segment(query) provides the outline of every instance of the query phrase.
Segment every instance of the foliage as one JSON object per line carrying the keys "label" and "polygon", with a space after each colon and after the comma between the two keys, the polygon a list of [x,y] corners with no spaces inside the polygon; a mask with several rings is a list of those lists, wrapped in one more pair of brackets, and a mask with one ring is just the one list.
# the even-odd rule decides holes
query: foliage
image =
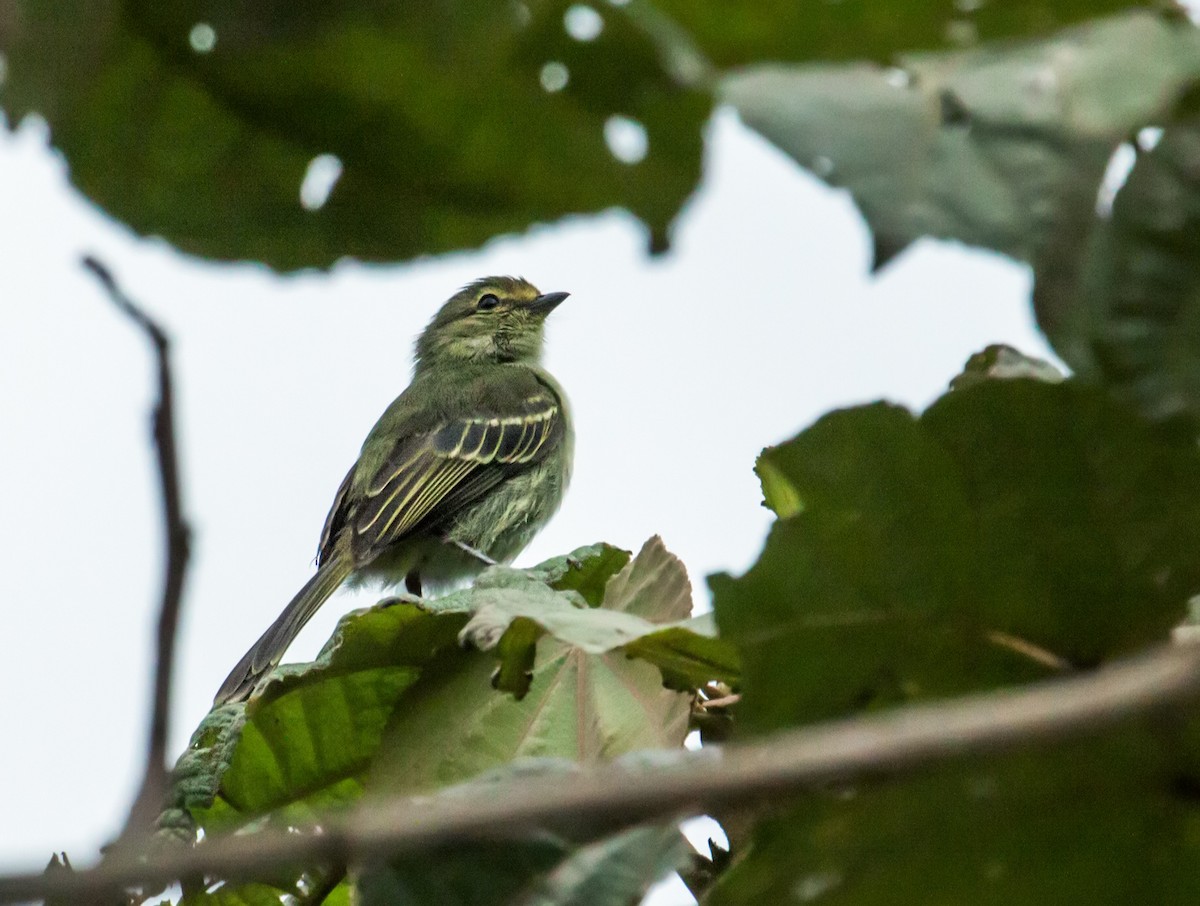
{"label": "foliage", "polygon": [[[277,3],[10,0],[0,6],[0,102],[12,123],[33,111],[45,118],[81,192],[135,229],[211,259],[260,261],[279,270],[329,266],[344,256],[393,262],[470,246],[541,221],[623,205],[646,224],[652,250],[667,249],[671,225],[700,178],[705,121],[720,103],[818,177],[851,193],[873,233],[879,268],[924,236],[990,248],[1032,268],[1036,317],[1073,375],[1000,346],[974,356],[947,394],[919,414],[883,402],[829,414],[758,460],[765,502],[778,516],[758,561],[743,577],[711,576],[716,619],[693,616],[685,571],[655,538],[636,556],[600,544],[527,570],[490,569],[469,589],[420,605],[392,599],[345,618],[316,663],[283,669],[249,702],[212,711],[177,766],[163,827],[178,839],[288,826],[308,834],[326,813],[384,794],[477,798],[516,774],[568,771],[637,750],[674,748],[715,701],[735,739],[1089,669],[1170,638],[1200,588],[1200,278],[1200,33],[1172,3],[1111,0],[925,0],[908,4],[653,0],[621,2]],[[1171,712],[1064,745],[960,762],[903,779],[878,776],[723,816],[734,846],[705,870],[704,902],[1190,902],[1198,896],[1197,727],[1188,712]],[[556,826],[370,864],[284,866],[252,883],[189,885],[187,905],[305,902],[633,904],[663,872],[682,865],[679,834],[670,824],[620,829],[598,839]],[[301,183],[316,160],[342,167],[328,198],[301,195]],[[1122,154],[1134,163],[1124,183],[1110,175]]]}
{"label": "foliage", "polygon": [[[276,825],[305,828],[330,808],[346,806],[374,793],[427,793],[452,786],[446,795],[478,795],[499,769],[560,770],[562,762],[589,763],[637,750],[679,747],[686,731],[690,698],[678,690],[698,687],[709,679],[708,663],[736,664],[728,645],[690,628],[691,594],[683,566],[655,537],[635,556],[606,545],[595,545],[524,571],[494,566],[469,589],[418,604],[394,598],[345,616],[315,663],[282,668],[247,702],[218,706],[202,723],[175,769],[172,807],[159,823],[165,827],[193,826],[209,835]],[[463,877],[453,881],[447,855],[442,873],[429,874],[427,858],[369,870],[363,876],[366,902],[429,902],[435,889],[454,902],[510,902],[498,893],[501,873],[515,891],[534,883],[573,891],[581,872],[620,876],[622,897],[641,891],[678,860],[678,830],[637,829],[605,841],[575,843],[560,837],[529,839],[518,860],[510,846],[485,847],[470,857],[459,848]],[[278,892],[296,892],[318,883],[324,868],[295,867],[272,881]],[[596,868],[635,852],[644,860],[643,870],[622,873]],[[257,885],[219,888],[222,902],[255,902]],[[478,874],[478,861],[491,859],[497,872]],[[509,674],[519,677],[517,688],[497,691]],[[208,894],[191,893],[188,903],[206,903]],[[505,670],[509,660],[531,669]],[[703,652],[706,660],[687,658],[688,651]],[[666,631],[674,643],[656,641]]]}

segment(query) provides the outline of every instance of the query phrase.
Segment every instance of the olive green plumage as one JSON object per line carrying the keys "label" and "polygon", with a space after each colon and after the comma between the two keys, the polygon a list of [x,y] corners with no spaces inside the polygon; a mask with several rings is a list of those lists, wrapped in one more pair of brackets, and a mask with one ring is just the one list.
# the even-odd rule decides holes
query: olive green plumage
{"label": "olive green plumage", "polygon": [[566,398],[556,381],[540,367],[544,318],[566,297],[565,293],[543,294],[523,279],[492,276],[466,286],[443,305],[417,341],[414,374],[410,385],[385,411],[367,437],[359,457],[339,488],[321,535],[317,571],[227,677],[215,703],[244,699],[275,665],[309,618],[343,582],[373,579],[405,584],[413,593],[478,573],[489,561],[506,562],[518,554],[558,508],[570,477],[574,440]]}

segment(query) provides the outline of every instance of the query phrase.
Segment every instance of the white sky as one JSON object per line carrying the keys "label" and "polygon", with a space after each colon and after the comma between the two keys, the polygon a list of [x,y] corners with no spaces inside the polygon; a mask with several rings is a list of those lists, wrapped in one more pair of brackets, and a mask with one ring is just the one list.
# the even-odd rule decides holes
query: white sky
{"label": "white sky", "polygon": [[[409,378],[411,341],[443,299],[469,279],[495,273],[524,274],[543,290],[573,293],[550,320],[548,364],[571,395],[579,434],[574,482],[560,514],[517,563],[528,564],[600,539],[634,549],[656,532],[687,564],[703,603],[705,574],[752,564],[769,523],[751,467],[761,447],[788,438],[830,408],[883,398],[921,407],[939,394],[969,354],[991,342],[1007,342],[1036,355],[1050,354],[1031,320],[1028,270],[990,254],[924,242],[873,280],[867,272],[868,233],[846,194],[826,188],[723,111],[710,129],[705,180],[679,222],[672,253],[649,260],[641,227],[622,211],[580,218],[492,242],[483,250],[391,267],[340,266],[331,273],[279,278],[257,266],[217,266],[178,255],[162,241],[138,239],[68,187],[63,161],[46,148],[46,129],[35,121],[0,137],[0,312],[0,563],[5,575],[0,723],[10,731],[0,753],[7,790],[0,825],[0,870],[39,867],[58,849],[82,865],[121,823],[142,764],[161,562],[157,487],[148,436],[152,360],[143,336],[118,314],[76,262],[89,250],[108,263],[128,292],[158,317],[174,336],[185,502],[195,530],[174,699],[174,749],[181,750],[227,671],[308,576],[324,514],[365,433]],[[331,600],[290,650],[289,661],[314,655],[343,611],[374,599],[342,595]]]}

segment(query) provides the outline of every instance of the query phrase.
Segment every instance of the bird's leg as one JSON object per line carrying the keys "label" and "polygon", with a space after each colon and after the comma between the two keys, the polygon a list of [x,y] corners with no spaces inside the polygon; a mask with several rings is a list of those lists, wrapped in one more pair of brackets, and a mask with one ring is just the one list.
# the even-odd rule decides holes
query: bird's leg
{"label": "bird's leg", "polygon": [[406,574],[404,581],[406,591],[404,593],[387,597],[379,602],[379,606],[392,606],[403,603],[421,606],[424,602],[422,596],[422,587],[419,574],[415,569]]}
{"label": "bird's leg", "polygon": [[445,542],[458,548],[486,566],[496,566],[498,562],[481,551],[460,541],[447,538]]}
{"label": "bird's leg", "polygon": [[419,573],[415,570],[406,573],[404,582],[406,590],[409,594],[419,598],[422,596],[422,587]]}

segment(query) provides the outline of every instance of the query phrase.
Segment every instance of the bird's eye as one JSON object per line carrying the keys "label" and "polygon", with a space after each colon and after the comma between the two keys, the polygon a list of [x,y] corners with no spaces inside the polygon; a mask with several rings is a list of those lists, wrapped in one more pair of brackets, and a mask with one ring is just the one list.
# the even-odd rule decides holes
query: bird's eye
{"label": "bird's eye", "polygon": [[480,310],[487,310],[494,309],[499,303],[499,298],[494,294],[489,293],[482,296],[477,303],[477,308]]}

